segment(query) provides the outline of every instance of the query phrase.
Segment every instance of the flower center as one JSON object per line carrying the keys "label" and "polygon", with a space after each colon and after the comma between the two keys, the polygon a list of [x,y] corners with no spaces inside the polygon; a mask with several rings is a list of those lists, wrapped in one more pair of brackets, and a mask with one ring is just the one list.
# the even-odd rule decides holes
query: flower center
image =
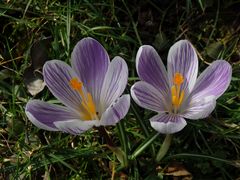
{"label": "flower center", "polygon": [[89,120],[98,119],[96,110],[95,105],[93,100],[92,95],[83,88],[83,83],[76,78],[72,78],[69,82],[70,85],[73,90],[77,91],[80,95],[82,99],[81,106],[82,106],[81,110],[82,108],[81,114],[83,118],[83,120]]}
{"label": "flower center", "polygon": [[174,77],[173,78],[173,84],[174,84],[171,88],[172,97],[172,101],[173,109],[174,113],[177,113],[177,111],[181,104],[183,100],[184,96],[184,90],[181,91],[181,86],[184,81],[184,78],[181,73],[175,73]]}

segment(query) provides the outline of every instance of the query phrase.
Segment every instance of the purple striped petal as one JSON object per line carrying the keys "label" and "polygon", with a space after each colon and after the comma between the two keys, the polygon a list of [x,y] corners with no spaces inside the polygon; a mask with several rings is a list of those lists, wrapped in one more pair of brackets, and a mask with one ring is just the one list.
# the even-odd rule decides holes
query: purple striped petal
{"label": "purple striped petal", "polygon": [[185,92],[185,98],[193,88],[196,81],[198,70],[198,60],[197,55],[193,47],[189,41],[185,40],[181,40],[177,42],[170,48],[168,55],[168,75],[170,82],[171,87],[173,84],[173,78],[175,75],[175,73],[180,73],[184,77],[184,81],[181,87]]}
{"label": "purple striped petal", "polygon": [[169,103],[168,102],[165,98],[163,94],[165,94],[160,90],[155,88],[155,87],[148,83],[143,81],[138,81],[140,82],[136,82],[131,88],[131,95],[134,101],[140,106],[144,108],[158,112],[163,112],[168,111],[169,107],[168,106]]}
{"label": "purple striped petal", "polygon": [[140,79],[147,82],[156,88],[159,89],[167,96],[169,95],[169,87],[167,73],[163,63],[160,57],[156,51],[153,47],[148,45],[145,45],[140,47],[137,53],[136,60],[136,68]]}
{"label": "purple striped petal", "polygon": [[100,121],[100,125],[106,126],[107,125],[114,125],[119,122],[119,121],[125,117],[129,109],[130,105],[130,96],[128,95],[124,95],[117,99],[115,103],[114,103],[108,108],[106,110],[103,114]]}
{"label": "purple striped petal", "polygon": [[195,119],[193,120],[205,118],[209,116],[210,114],[214,109],[216,105],[216,97],[214,96],[209,96],[205,97],[192,99],[191,103],[190,101],[190,106],[180,115],[182,116],[189,119]]}
{"label": "purple striped petal", "polygon": [[151,118],[150,121],[151,126],[157,131],[163,134],[172,134],[178,132],[184,128],[187,124],[184,118],[181,117],[173,114],[167,114],[163,113],[165,114],[159,114]]}
{"label": "purple striped petal", "polygon": [[72,120],[64,121],[60,121],[54,122],[54,125],[61,131],[75,135],[80,134],[88,130],[94,126],[99,123],[99,120],[97,120],[83,121],[78,119],[74,119]]}
{"label": "purple striped petal", "polygon": [[74,109],[78,110],[81,104],[81,97],[79,93],[77,91],[73,90],[69,83],[72,78],[77,77],[77,76],[74,72],[70,66],[63,62],[58,60],[51,60],[44,64],[43,71],[44,80],[49,89],[55,97],[59,99],[63,104]]}
{"label": "purple striped petal", "polygon": [[216,105],[216,99],[223,94],[229,85],[231,80],[232,69],[229,63],[223,60],[218,60],[214,62],[199,76],[199,77],[191,94],[189,97],[188,101],[190,102],[184,113],[181,115],[183,116],[190,119],[199,119],[207,117],[214,109]]}
{"label": "purple striped petal", "polygon": [[65,121],[67,120],[79,118],[79,117],[77,114],[66,107],[52,104],[47,103],[43,101],[37,100],[31,100],[27,103],[25,111],[27,116],[32,123],[39,128],[51,131],[58,131],[58,129],[54,124],[54,122],[61,121]]}
{"label": "purple striped petal", "polygon": [[101,96],[100,99],[102,110],[99,111],[102,112],[106,110],[110,105],[111,104],[122,94],[127,84],[128,76],[128,68],[126,62],[120,57],[115,57],[111,62],[109,66],[108,70],[105,77],[101,92]]}
{"label": "purple striped petal", "polygon": [[230,83],[232,74],[232,70],[231,65],[227,62],[223,60],[217,60],[212,63],[198,78],[195,86],[192,93],[194,99],[195,98],[202,98],[208,96],[214,96],[217,98],[221,96],[226,90],[228,87]]}
{"label": "purple striped petal", "polygon": [[109,57],[106,51],[100,43],[94,39],[87,37],[89,38],[85,38],[78,42],[74,49],[72,53],[71,63],[72,67],[78,75],[81,80],[84,84],[84,85],[91,94],[93,98],[96,103],[99,102],[100,95],[105,75],[107,71],[109,63],[110,63]]}

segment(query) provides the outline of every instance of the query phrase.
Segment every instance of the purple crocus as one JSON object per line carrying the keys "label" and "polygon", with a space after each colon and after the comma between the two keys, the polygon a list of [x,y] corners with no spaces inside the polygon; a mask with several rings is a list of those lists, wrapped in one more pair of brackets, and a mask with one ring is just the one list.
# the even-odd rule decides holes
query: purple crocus
{"label": "purple crocus", "polygon": [[128,68],[126,62],[120,57],[115,57],[111,62],[106,51],[99,42],[91,38],[83,38],[74,48],[71,58],[71,67],[67,64],[58,60],[51,60],[44,64],[43,71],[44,80],[51,93],[65,106],[52,104],[38,100],[30,100],[26,106],[26,114],[30,121],[39,128],[51,131],[61,131],[73,134],[79,134],[95,126],[101,126],[114,125],[126,115],[130,106],[130,95],[122,95],[122,94],[127,84],[128,76]]}
{"label": "purple crocus", "polygon": [[187,125],[185,118],[190,119],[199,119],[207,117],[214,109],[216,105],[216,99],[221,96],[230,84],[232,69],[229,63],[223,60],[215,60],[197,79],[198,69],[198,58],[195,50],[189,41],[185,40],[180,40],[170,48],[167,61],[167,65],[168,73],[166,70],[161,59],[153,47],[148,45],[141,46],[138,51],[136,58],[136,66],[137,72],[141,81],[135,83],[131,89],[131,94],[134,100],[139,106],[159,113],[150,119],[151,126],[157,131],[164,134],[171,134],[181,130]]}

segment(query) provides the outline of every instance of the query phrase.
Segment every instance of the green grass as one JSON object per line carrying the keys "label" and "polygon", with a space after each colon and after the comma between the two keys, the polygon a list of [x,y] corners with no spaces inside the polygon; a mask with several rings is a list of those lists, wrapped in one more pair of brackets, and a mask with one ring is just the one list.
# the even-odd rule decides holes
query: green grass
{"label": "green grass", "polygon": [[[0,128],[0,179],[111,179],[114,168],[115,174],[115,179],[171,179],[171,176],[163,175],[167,166],[181,166],[192,174],[193,179],[239,179],[240,163],[240,49],[240,14],[238,10],[240,6],[240,1],[202,0],[171,1],[163,0],[134,1],[120,0],[95,1],[91,0],[57,1],[30,0],[26,1],[10,0],[5,0],[0,2]],[[153,161],[165,137],[164,135],[159,135],[151,128],[148,120],[154,113],[140,108],[133,102],[127,116],[115,127],[107,127],[107,131],[115,144],[128,156],[124,157],[126,167],[121,166],[120,161],[106,145],[105,139],[94,128],[79,136],[74,136],[58,132],[49,132],[38,129],[28,120],[24,112],[24,107],[29,99],[39,99],[56,102],[56,100],[46,88],[33,97],[28,92],[24,81],[26,70],[31,66],[40,73],[42,65],[46,59],[60,59],[68,63],[74,45],[81,39],[88,36],[97,39],[107,50],[111,58],[118,55],[125,59],[129,68],[129,82],[125,93],[129,93],[132,84],[138,79],[135,68],[135,56],[140,45],[145,44],[153,45],[158,51],[165,64],[168,50],[177,40],[184,39],[190,40],[198,52],[201,73],[214,59],[225,59],[233,66],[233,76],[230,86],[225,94],[218,99],[216,109],[208,118],[197,121],[188,120],[188,124],[181,132],[174,134],[171,146],[166,156],[158,164]],[[33,47],[35,42],[40,44],[35,52]]]}

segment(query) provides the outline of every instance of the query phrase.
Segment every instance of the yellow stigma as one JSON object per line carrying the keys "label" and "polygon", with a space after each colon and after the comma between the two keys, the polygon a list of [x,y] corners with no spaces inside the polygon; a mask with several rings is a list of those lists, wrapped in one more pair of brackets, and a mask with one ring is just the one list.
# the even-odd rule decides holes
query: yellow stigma
{"label": "yellow stigma", "polygon": [[94,102],[92,97],[90,93],[83,90],[83,83],[77,80],[79,79],[76,78],[72,78],[69,82],[71,88],[77,91],[80,95],[82,99],[81,106],[82,110],[81,113],[83,120],[89,120],[98,119],[97,116],[97,114]]}
{"label": "yellow stigma", "polygon": [[71,89],[78,90],[82,89],[82,85],[84,85],[80,82],[79,82],[77,78],[72,78],[70,81],[70,86],[73,88]]}
{"label": "yellow stigma", "polygon": [[181,85],[184,81],[184,79],[182,75],[183,74],[177,73],[176,72],[173,79],[173,83],[176,85]]}
{"label": "yellow stigma", "polygon": [[176,72],[173,78],[173,84],[175,84],[171,87],[172,101],[173,109],[174,113],[177,113],[178,109],[180,106],[183,100],[184,96],[184,90],[181,91],[181,85],[182,85],[184,81],[184,76],[183,78],[182,74],[177,72],[177,74]]}

